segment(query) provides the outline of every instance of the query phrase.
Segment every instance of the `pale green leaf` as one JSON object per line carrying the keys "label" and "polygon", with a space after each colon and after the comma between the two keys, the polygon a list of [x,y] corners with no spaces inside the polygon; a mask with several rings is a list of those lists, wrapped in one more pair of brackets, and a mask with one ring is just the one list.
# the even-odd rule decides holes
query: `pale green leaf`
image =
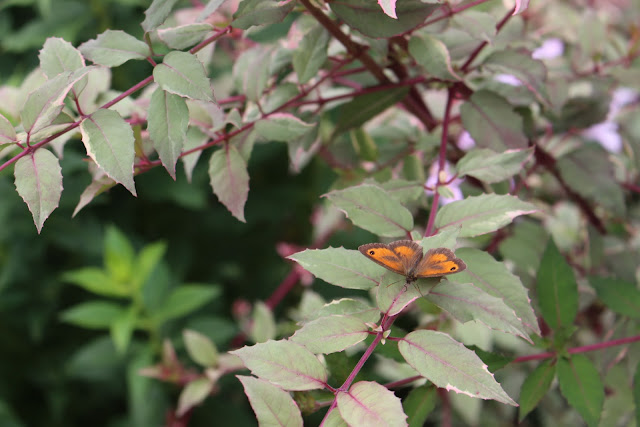
{"label": "pale green leaf", "polygon": [[444,205],[437,213],[435,224],[438,229],[445,229],[449,227],[460,227],[460,237],[471,237],[489,233],[495,231],[512,222],[515,217],[532,213],[537,211],[536,207],[530,203],[522,201],[515,196],[507,195],[485,194],[479,196],[471,197]]}
{"label": "pale green leaf", "polygon": [[136,307],[132,306],[127,309],[122,311],[114,320],[110,327],[110,335],[111,337],[117,352],[121,355],[125,353],[130,343],[137,319],[137,312]]}
{"label": "pale green leaf", "polygon": [[95,197],[113,187],[118,184],[114,180],[107,176],[107,175],[103,173],[99,176],[94,178],[94,179],[85,189],[80,196],[80,198],[76,207],[71,217],[75,217],[80,210],[90,203]]}
{"label": "pale green leaf", "polygon": [[106,30],[95,39],[84,43],[78,47],[84,57],[95,63],[109,67],[116,67],[132,59],[143,60],[151,55],[148,45],[127,33],[120,30]]}
{"label": "pale green leaf", "polygon": [[275,113],[264,119],[260,120],[255,124],[255,128],[259,135],[268,140],[282,141],[287,142],[299,138],[312,129],[316,125],[307,123],[292,115],[287,113]]}
{"label": "pale green leaf", "polygon": [[0,145],[14,143],[17,141],[17,135],[13,126],[9,120],[4,116],[0,113]]}
{"label": "pale green leaf", "polygon": [[306,320],[311,320],[327,316],[338,315],[346,315],[360,319],[364,322],[370,322],[372,323],[378,321],[380,317],[380,313],[378,309],[371,306],[365,302],[349,298],[343,298],[326,304],[316,311],[311,314]]}
{"label": "pale green leaf", "polygon": [[64,99],[74,83],[84,77],[92,68],[90,67],[85,67],[75,71],[66,71],[47,81],[32,92],[28,96],[21,112],[22,125],[26,132],[32,134],[52,124],[64,107]]}
{"label": "pale green leaf", "polygon": [[408,395],[403,401],[403,408],[408,417],[408,427],[420,427],[424,426],[428,416],[435,408],[438,397],[434,386],[429,384],[418,387],[410,391]]}
{"label": "pale green leaf", "polygon": [[274,315],[272,311],[267,305],[262,302],[257,302],[254,307],[251,319],[252,321],[250,332],[249,334],[251,339],[255,342],[264,342],[275,338],[277,330],[276,329],[276,324]]}
{"label": "pale green leaf", "polygon": [[272,50],[263,46],[256,46],[245,51],[238,57],[234,63],[232,71],[235,89],[239,92],[246,96],[248,100],[253,101],[259,100],[267,84],[269,76],[269,72],[272,56]]}
{"label": "pale green leaf", "polygon": [[342,248],[328,248],[324,249],[312,250],[308,249],[287,257],[297,262],[308,271],[317,277],[331,284],[345,288],[354,289],[370,289],[376,285],[380,277],[386,270],[380,266],[372,262],[362,255],[359,251]]}
{"label": "pale green leaf", "polygon": [[58,159],[49,151],[45,149],[39,149],[17,160],[14,171],[16,190],[25,202],[32,214],[34,222],[39,234],[44,223],[51,213],[58,207],[62,191],[62,174]]}
{"label": "pale green leaf", "polygon": [[533,58],[528,54],[523,53],[512,50],[494,52],[486,58],[483,63],[483,68],[499,73],[507,74],[513,76],[521,82],[527,89],[533,93],[540,102],[550,104],[547,93],[546,87],[547,71],[543,62]]}
{"label": "pale green leaf", "polygon": [[286,390],[298,391],[318,389],[324,388],[327,380],[327,371],[314,354],[299,344],[284,340],[255,344],[251,346],[246,346],[240,349],[229,352],[241,358],[247,368],[255,375],[280,386]]}
{"label": "pale green leaf", "polygon": [[382,278],[377,289],[376,299],[379,310],[389,316],[397,315],[416,299],[423,297],[428,294],[431,290],[439,281],[439,277],[434,278],[420,279],[411,283],[406,283],[406,278],[398,274],[391,272],[387,272]]}
{"label": "pale green leaf", "polygon": [[177,415],[182,416],[189,410],[201,403],[202,403],[212,390],[214,385],[213,381],[206,377],[202,378],[199,378],[189,382],[182,391],[179,398],[178,403]]}
{"label": "pale green leaf", "polygon": [[191,359],[203,367],[212,367],[216,366],[218,359],[218,352],[214,343],[206,336],[197,332],[189,330],[183,330],[183,337],[186,349]]}
{"label": "pale green leaf", "polygon": [[60,38],[50,37],[45,42],[43,47],[39,53],[40,66],[46,76],[50,79],[66,71],[74,71],[85,66],[84,60],[78,50],[70,43]]}
{"label": "pale green leaf", "polygon": [[124,297],[131,294],[132,289],[116,281],[111,277],[107,275],[105,271],[101,269],[93,267],[88,267],[66,272],[62,275],[62,279],[67,282],[71,283],[97,295],[112,297]]}
{"label": "pale green leaf", "polygon": [[361,381],[352,385],[349,391],[339,391],[336,396],[337,406],[341,416],[350,426],[375,426],[402,427],[407,425],[406,420],[406,416],[403,411],[402,405],[400,400],[393,392],[376,382]]}
{"label": "pale green leaf", "polygon": [[234,20],[232,23],[233,28],[247,29],[253,26],[258,25],[274,24],[283,20],[291,11],[294,8],[295,4],[291,2],[282,2],[271,0],[245,0],[241,2],[233,16]]}
{"label": "pale green leaf", "polygon": [[129,124],[116,112],[112,110],[100,109],[85,119],[80,126],[82,137],[87,153],[110,178],[123,185],[135,196],[136,192],[133,176],[133,168],[135,155],[133,130]]}
{"label": "pale green leaf", "polygon": [[425,34],[416,35],[412,36],[409,42],[409,52],[419,65],[430,75],[443,80],[461,80],[461,78],[454,70],[451,63],[451,58],[446,46],[443,42],[432,36]]}
{"label": "pale green leaf", "polygon": [[209,0],[209,1],[201,11],[196,20],[198,22],[199,22],[205,19],[219,8],[225,0]]}
{"label": "pale green leaf", "polygon": [[176,179],[175,171],[175,167],[180,154],[181,154],[186,137],[189,120],[189,112],[186,103],[182,97],[167,92],[159,88],[153,94],[151,98],[148,113],[148,131],[154,147],[158,154],[165,168],[174,180]]}
{"label": "pale green leaf", "polygon": [[439,387],[465,394],[471,397],[485,399],[492,399],[509,405],[518,406],[515,402],[508,396],[494,378],[480,358],[472,351],[442,332],[420,330],[409,333],[398,345],[399,350],[407,362],[422,375]]}
{"label": "pale green leaf", "polygon": [[427,299],[448,312],[455,318],[464,323],[471,321],[477,321],[492,329],[502,331],[522,338],[533,344],[521,320],[517,317],[515,312],[500,298],[495,297],[474,286],[470,283],[462,284],[450,282],[445,278],[426,295]]}
{"label": "pale green leaf", "polygon": [[462,248],[456,251],[456,255],[464,260],[468,269],[448,277],[449,282],[464,283],[471,282],[477,287],[489,294],[504,301],[516,314],[529,331],[539,335],[540,331],[537,318],[531,306],[528,291],[523,285],[519,277],[510,272],[508,268],[501,262],[495,260],[491,255],[486,252],[471,248]]}
{"label": "pale green leaf", "polygon": [[157,33],[159,38],[172,49],[180,50],[191,47],[202,41],[207,35],[213,31],[211,24],[205,23],[193,23],[170,28],[158,29]]}
{"label": "pale green leaf", "polygon": [[342,210],[355,225],[384,237],[394,237],[403,236],[413,228],[413,217],[408,210],[383,190],[376,186],[364,184],[341,190],[336,190],[326,194],[322,197],[327,197],[338,209]]}
{"label": "pale green leaf", "polygon": [[462,123],[479,147],[492,149],[500,152],[509,149],[518,149],[527,148],[528,143],[523,131],[523,122],[522,117],[513,111],[513,107],[502,97],[492,92],[485,90],[478,90],[460,107]]}
{"label": "pale green leaf", "polygon": [[476,40],[482,40],[491,43],[496,34],[497,19],[492,14],[485,12],[470,9],[462,13],[454,14],[452,21],[453,25],[472,36]]}
{"label": "pale green leaf", "polygon": [[290,394],[279,387],[269,382],[262,379],[246,376],[235,376],[241,381],[252,408],[256,415],[257,420],[260,426],[272,426],[303,427],[303,422],[300,410]]}
{"label": "pale green leaf", "polygon": [[145,18],[141,25],[145,32],[149,32],[155,29],[162,24],[163,24],[171,12],[178,0],[153,0],[148,9],[144,12]]}
{"label": "pale green leaf", "polygon": [[[189,127],[186,136],[183,147],[183,151],[187,151],[201,146],[209,139],[208,135],[204,134],[198,127]],[[193,171],[202,153],[202,150],[197,150],[181,157],[184,166],[185,174],[190,184],[192,180]]]}
{"label": "pale green leaf", "polygon": [[245,161],[235,147],[231,145],[226,146],[214,152],[209,163],[209,172],[210,182],[214,192],[220,201],[231,213],[235,217],[242,222],[246,222],[244,215],[244,208],[248,197],[249,187],[249,176],[247,170],[247,166]]}
{"label": "pale green leaf", "polygon": [[524,163],[531,157],[534,149],[530,149],[512,150],[508,150],[498,153],[492,150],[486,149],[478,149],[470,151],[457,163],[456,167],[459,178],[468,175],[487,183],[494,183],[502,181],[512,177],[521,171]]}
{"label": "pale green leaf", "polygon": [[577,410],[586,422],[589,427],[594,427],[598,425],[602,410],[605,396],[604,386],[597,370],[593,363],[583,354],[574,354],[568,359],[560,358],[557,363],[558,382],[560,386],[560,390],[571,406]]}
{"label": "pale green leaf", "polygon": [[203,64],[199,61],[197,57],[189,53],[177,51],[172,51],[165,56],[163,62],[155,67],[153,71],[153,76],[156,83],[164,90],[179,96],[211,102],[215,101],[209,79],[207,77]]}
{"label": "pale green leaf", "polygon": [[306,33],[293,55],[292,65],[298,77],[298,84],[306,84],[311,78],[315,76],[327,59],[327,48],[330,37],[328,31],[320,25],[317,25]]}
{"label": "pale green leaf", "polygon": [[337,352],[357,344],[367,338],[369,329],[363,321],[355,317],[347,316],[337,316],[322,317],[307,323],[291,337],[290,336],[289,340],[303,345],[312,352],[326,354]]}

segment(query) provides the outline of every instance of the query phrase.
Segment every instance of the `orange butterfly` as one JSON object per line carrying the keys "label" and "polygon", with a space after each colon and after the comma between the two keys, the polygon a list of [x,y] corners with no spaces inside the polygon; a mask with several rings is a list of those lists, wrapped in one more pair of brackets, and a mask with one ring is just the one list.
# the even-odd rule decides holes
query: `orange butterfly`
{"label": "orange butterfly", "polygon": [[361,253],[374,262],[398,274],[406,276],[406,282],[412,282],[420,278],[436,277],[456,273],[466,269],[466,264],[460,259],[456,257],[453,251],[445,248],[430,249],[423,256],[423,248],[417,243],[411,240],[400,240],[389,244],[373,243],[362,245],[358,248]]}

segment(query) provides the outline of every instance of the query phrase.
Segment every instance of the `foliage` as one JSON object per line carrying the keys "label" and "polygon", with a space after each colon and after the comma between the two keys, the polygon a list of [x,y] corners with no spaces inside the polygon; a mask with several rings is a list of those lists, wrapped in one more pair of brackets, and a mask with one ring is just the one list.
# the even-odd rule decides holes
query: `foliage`
{"label": "foliage", "polygon": [[[40,16],[0,44],[8,52],[26,52],[40,46],[38,67],[27,75],[13,69],[13,85],[0,86],[1,216],[13,225],[1,232],[0,321],[7,320],[4,363],[2,404],[4,425],[93,425],[105,412],[104,425],[196,425],[250,423],[249,404],[260,425],[363,425],[484,424],[518,418],[533,424],[633,425],[640,422],[637,316],[640,312],[638,226],[640,123],[638,2],[515,2],[411,0],[283,1],[259,0],[211,0],[207,4],[154,0],[141,17],[118,30],[112,22],[119,13],[98,8],[100,34],[87,33],[94,17],[78,2],[12,2],[38,5]],[[450,248],[464,263],[464,272],[412,281],[397,273],[410,265],[386,270],[351,247],[380,238],[418,240],[421,249]],[[49,404],[47,415],[26,415],[32,389]],[[134,11],[142,2],[120,0],[113,9]],[[38,235],[28,228],[20,197],[30,212]],[[77,20],[71,25],[59,14],[66,4]],[[115,415],[103,401],[128,405]],[[81,383],[89,398],[71,391],[74,382]],[[0,7],[18,16],[11,1]],[[16,374],[31,374],[21,384]]]}

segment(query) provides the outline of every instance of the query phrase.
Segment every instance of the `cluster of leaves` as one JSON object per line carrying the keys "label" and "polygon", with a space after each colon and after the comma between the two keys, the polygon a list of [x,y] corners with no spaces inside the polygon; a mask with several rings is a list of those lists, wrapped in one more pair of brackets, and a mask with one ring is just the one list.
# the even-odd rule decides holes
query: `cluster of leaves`
{"label": "cluster of leaves", "polygon": [[[590,426],[617,424],[640,414],[637,356],[631,346],[598,366],[582,353],[640,341],[633,321],[640,312],[637,260],[637,201],[640,158],[638,45],[630,35],[640,11],[604,4],[596,11],[571,3],[529,6],[518,0],[512,9],[484,0],[466,2],[349,0],[337,2],[246,0],[240,2],[213,0],[206,5],[171,15],[176,2],[155,0],[146,12],[144,42],[123,31],[108,30],[77,48],[61,38],[48,38],[39,54],[40,66],[17,88],[2,88],[6,101],[0,108],[0,141],[5,169],[13,165],[16,189],[31,211],[38,233],[59,203],[62,193],[61,151],[79,128],[93,182],[81,194],[75,213],[118,183],[136,196],[135,177],[161,165],[176,181],[179,160],[189,181],[202,153],[213,147],[207,174],[216,197],[242,223],[249,192],[248,164],[257,143],[285,142],[292,173],[301,172],[314,158],[327,164],[339,175],[314,215],[316,239],[310,247],[320,248],[345,222],[340,210],[357,227],[384,238],[422,238],[423,248],[456,247],[468,270],[444,279],[423,279],[409,285],[355,251],[341,248],[306,250],[290,256],[298,265],[269,300],[255,305],[252,315],[239,309],[243,332],[233,343],[249,339],[257,344],[222,354],[206,336],[185,331],[185,348],[202,373],[183,368],[170,343],[164,343],[163,362],[142,372],[184,386],[175,416],[187,421],[194,406],[221,388],[221,379],[245,365],[256,377],[238,376],[261,424],[302,425],[303,416],[328,407],[322,425],[422,425],[440,399],[443,420],[454,405],[467,422],[478,420],[477,405],[444,390],[516,406],[492,375],[510,361],[543,360],[521,383],[508,385],[519,392],[520,420],[542,403],[556,377],[566,400]],[[147,246],[137,255],[124,237],[113,230],[107,233],[104,270],[93,268],[70,271],[64,278],[99,296],[128,299],[128,306],[102,300],[87,302],[63,312],[63,320],[87,328],[108,329],[117,350],[126,351],[135,330],[146,331],[158,349],[163,323],[188,314],[216,296],[218,288],[184,285],[169,293],[154,287],[151,277],[166,249],[160,244]],[[367,292],[330,300],[308,289],[288,322],[277,323],[272,310],[307,273],[340,288]],[[152,74],[121,94],[110,89],[111,70],[130,61],[148,61]],[[377,374],[355,381],[373,354],[379,355],[378,370],[395,368],[401,375]],[[401,399],[389,390],[428,379]],[[216,74],[219,57],[234,63],[231,72]],[[464,333],[471,323],[480,324],[475,341]],[[542,348],[544,353],[517,357],[531,349],[523,340]],[[358,360],[341,376],[338,360]],[[549,42],[561,48],[555,55],[540,47]],[[505,359],[487,350],[502,350]],[[605,397],[605,383],[614,391]],[[501,332],[519,337],[509,341]]]}

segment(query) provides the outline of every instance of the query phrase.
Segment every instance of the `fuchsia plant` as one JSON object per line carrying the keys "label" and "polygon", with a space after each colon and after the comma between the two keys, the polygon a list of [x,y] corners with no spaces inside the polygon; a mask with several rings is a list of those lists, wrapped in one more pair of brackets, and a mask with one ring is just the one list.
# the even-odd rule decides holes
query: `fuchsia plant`
{"label": "fuchsia plant", "polygon": [[[637,8],[626,2],[591,2],[592,11],[578,2],[394,0],[293,1],[247,0],[236,2],[214,0],[171,14],[174,3],[155,0],[145,14],[143,41],[119,30],[108,30],[77,47],[60,38],[49,38],[40,52],[40,67],[18,88],[2,88],[9,101],[0,110],[0,141],[5,159],[0,171],[13,166],[16,189],[30,210],[39,232],[58,206],[63,189],[59,153],[79,133],[93,180],[79,199],[74,215],[100,194],[120,184],[137,197],[135,177],[161,165],[175,181],[183,169],[189,180],[202,155],[208,156],[208,174],[213,193],[235,218],[245,223],[245,204],[251,197],[248,165],[255,143],[286,143],[292,174],[316,159],[337,171],[331,190],[317,199],[314,243],[288,256],[292,270],[264,303],[237,301],[233,310],[241,331],[223,353],[204,335],[185,330],[184,347],[201,370],[186,367],[166,340],[161,363],[142,369],[142,374],[178,384],[183,391],[167,422],[185,426],[199,403],[221,392],[220,378],[237,374],[260,425],[303,425],[303,418],[322,411],[321,425],[422,425],[429,419],[448,425],[464,421],[478,425],[489,419],[523,419],[535,409],[553,421],[555,408],[545,404],[544,395],[560,393],[588,426],[619,424],[634,417],[640,423],[637,331],[632,326],[640,315],[637,258],[640,147],[638,77]],[[369,232],[372,240],[414,239],[424,249],[451,248],[467,267],[458,274],[406,283],[402,277],[375,264],[355,249],[326,247],[335,232],[356,227]],[[110,70],[129,61],[148,61],[153,74],[120,94],[109,90]],[[103,324],[124,352],[135,329],[157,334],[160,327],[144,328],[141,323],[165,320],[146,312],[126,325],[121,312]],[[298,306],[275,311],[309,273],[318,278],[302,292]],[[586,315],[593,306],[606,307],[607,314],[591,320],[607,324],[601,336],[588,329]],[[221,54],[231,58],[234,66],[225,76],[209,72]],[[349,296],[326,301],[321,289],[329,285],[346,289]],[[259,33],[286,24],[289,35],[270,40]],[[195,286],[190,308],[215,296]],[[67,279],[105,297],[86,280],[72,274]],[[620,351],[605,361],[591,358],[592,351]],[[89,312],[76,312],[71,323],[86,325]],[[353,362],[347,375],[339,375],[336,361]],[[610,383],[609,374],[625,378],[625,384]],[[164,304],[166,319],[177,316]]]}

